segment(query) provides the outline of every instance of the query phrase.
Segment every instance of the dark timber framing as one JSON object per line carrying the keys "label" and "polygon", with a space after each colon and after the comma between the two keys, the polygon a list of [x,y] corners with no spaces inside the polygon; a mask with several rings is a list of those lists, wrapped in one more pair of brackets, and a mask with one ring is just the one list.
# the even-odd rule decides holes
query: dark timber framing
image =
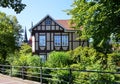
{"label": "dark timber framing", "polygon": [[[72,50],[79,46],[81,46],[88,45],[88,41],[76,40],[75,37],[76,39],[75,34],[76,36],[75,31],[76,30],[68,30],[63,27],[63,25],[61,25],[58,23],[48,15],[49,16],[47,16],[43,19],[37,24],[30,29],[31,33],[31,35],[35,37],[35,44],[34,48],[35,46],[35,52],[33,53],[40,55],[46,55],[50,53],[52,51],[65,51]],[[39,42],[40,42],[39,36],[41,35],[44,34],[45,36],[46,43],[45,41],[45,46],[39,46]],[[59,46],[55,46],[55,44],[54,39],[56,35],[59,35],[61,39],[61,45]],[[68,46],[63,46],[62,43],[62,38],[63,40],[62,36],[68,36]],[[51,22],[50,23],[46,25],[46,22],[45,22],[48,18]]]}

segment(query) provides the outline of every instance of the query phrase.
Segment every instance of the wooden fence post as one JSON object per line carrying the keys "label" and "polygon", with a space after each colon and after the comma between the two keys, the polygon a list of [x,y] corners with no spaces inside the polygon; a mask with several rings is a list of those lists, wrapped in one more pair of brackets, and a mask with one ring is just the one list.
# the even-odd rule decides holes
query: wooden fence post
{"label": "wooden fence post", "polygon": [[12,78],[12,65],[10,65],[10,75]]}
{"label": "wooden fence post", "polygon": [[5,68],[3,64],[2,69],[2,73],[5,74]]}
{"label": "wooden fence post", "polygon": [[72,84],[72,69],[70,67],[69,72],[69,84]]}
{"label": "wooden fence post", "polygon": [[42,64],[40,67],[40,84],[42,84]]}
{"label": "wooden fence post", "polygon": [[24,79],[24,66],[22,66],[22,79]]}

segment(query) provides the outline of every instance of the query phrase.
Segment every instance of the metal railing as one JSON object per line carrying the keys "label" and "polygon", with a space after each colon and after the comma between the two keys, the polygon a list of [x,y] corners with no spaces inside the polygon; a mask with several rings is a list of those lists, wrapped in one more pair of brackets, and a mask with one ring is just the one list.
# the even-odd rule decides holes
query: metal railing
{"label": "metal railing", "polygon": [[[53,79],[53,77],[57,77],[57,75],[49,74],[53,71],[55,71],[59,70],[64,71],[68,71],[68,69],[66,68],[61,68],[63,69],[59,68],[55,68],[41,67],[27,66],[17,66],[5,65],[1,65],[0,63],[0,73],[11,76],[11,77],[14,76],[19,77],[23,79],[27,79],[37,81],[41,83],[41,84],[45,82],[45,83],[49,81],[49,82],[53,81],[58,82],[56,83],[62,82],[66,84],[71,84],[70,81],[59,80],[57,79]],[[70,69],[70,73],[71,75],[71,71]],[[68,77],[71,78],[71,77],[72,76]],[[69,80],[71,80],[70,78]]]}
{"label": "metal railing", "polygon": [[[48,82],[52,84],[53,84],[54,81],[55,83],[56,84],[76,84],[73,80],[74,78],[73,74],[77,72],[77,74],[84,73],[89,73],[87,74],[91,73],[106,74],[111,74],[109,75],[113,74],[116,75],[114,74],[120,75],[120,72],[106,72],[90,70],[79,70],[67,68],[53,68],[43,67],[27,66],[17,66],[5,65],[1,65],[0,63],[0,73],[11,76],[11,77],[14,76],[19,77],[23,79],[27,79],[37,81],[41,83],[41,84],[45,83],[43,84],[48,84]],[[114,84],[120,84],[119,82],[115,82]],[[68,73],[63,76],[61,74],[62,72],[62,74],[66,73]],[[96,84],[100,84],[102,83],[98,83]],[[76,83],[78,84],[80,83]]]}

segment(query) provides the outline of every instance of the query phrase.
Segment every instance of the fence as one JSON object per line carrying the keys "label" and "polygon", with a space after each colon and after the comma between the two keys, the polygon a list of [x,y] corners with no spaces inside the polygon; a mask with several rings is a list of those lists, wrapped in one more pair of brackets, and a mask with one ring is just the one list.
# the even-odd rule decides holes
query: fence
{"label": "fence", "polygon": [[[116,81],[119,80],[120,72],[104,72],[100,71],[86,70],[79,70],[67,68],[54,68],[42,67],[26,66],[18,66],[4,65],[0,65],[0,73],[12,76],[15,76],[19,77],[23,79],[27,79],[31,80],[38,81],[42,84],[44,83],[45,84],[49,84],[47,83],[52,84],[83,84],[80,82],[83,82],[92,79],[90,80],[94,83],[91,84],[120,84],[120,82],[118,81]],[[113,80],[111,83],[111,79],[113,75],[117,75],[117,79],[114,83]],[[103,80],[103,78],[101,81],[101,77],[105,78],[103,77],[107,75],[103,75],[106,74],[107,74],[108,80]],[[87,79],[87,76],[92,76],[90,77],[92,78],[88,77],[91,79]],[[97,79],[93,78],[95,77],[93,76],[98,77]],[[86,77],[81,78],[83,77],[81,76],[86,76]],[[106,83],[101,83],[104,82],[105,82],[106,81]],[[77,78],[74,77],[78,76],[77,77]],[[96,74],[97,72],[97,76]],[[89,84],[88,82],[87,84]]]}

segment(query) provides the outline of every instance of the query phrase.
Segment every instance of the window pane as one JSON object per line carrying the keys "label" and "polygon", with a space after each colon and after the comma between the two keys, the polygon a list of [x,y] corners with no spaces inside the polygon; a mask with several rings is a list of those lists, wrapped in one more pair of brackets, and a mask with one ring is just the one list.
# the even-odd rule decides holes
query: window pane
{"label": "window pane", "polygon": [[68,46],[68,36],[62,36],[62,46]]}
{"label": "window pane", "polygon": [[45,62],[46,60],[46,55],[40,55],[40,58],[42,62]]}
{"label": "window pane", "polygon": [[39,36],[39,45],[41,46],[45,46],[46,44],[46,37],[44,36]]}
{"label": "window pane", "polygon": [[61,37],[59,36],[54,36],[54,45],[57,46],[61,46]]}
{"label": "window pane", "polygon": [[48,18],[45,22],[46,25],[51,25],[51,20],[49,19]]}

